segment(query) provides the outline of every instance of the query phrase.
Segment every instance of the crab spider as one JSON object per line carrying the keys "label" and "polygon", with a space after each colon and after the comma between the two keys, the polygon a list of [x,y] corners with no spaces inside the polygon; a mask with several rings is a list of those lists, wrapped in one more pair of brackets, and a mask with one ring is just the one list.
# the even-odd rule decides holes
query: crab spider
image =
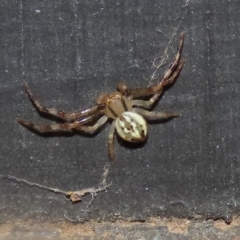
{"label": "crab spider", "polygon": [[[37,131],[41,133],[50,132],[80,130],[92,134],[109,120],[111,118],[112,122],[109,133],[108,145],[109,157],[112,162],[114,159],[114,136],[115,130],[122,139],[131,142],[142,142],[146,140],[147,134],[147,124],[146,120],[157,120],[166,119],[179,116],[179,114],[175,112],[162,112],[148,111],[154,104],[163,92],[165,86],[172,84],[180,73],[185,62],[181,59],[181,55],[184,39],[184,32],[180,36],[179,46],[174,61],[167,70],[164,75],[158,83],[149,87],[143,88],[131,89],[127,87],[126,83],[119,83],[116,92],[109,94],[101,94],[98,98],[96,105],[90,108],[75,111],[70,113],[58,110],[54,108],[49,108],[42,105],[35,97],[26,83],[25,88],[28,95],[38,111],[52,115],[66,121],[63,123],[57,123],[49,125],[39,125],[23,119],[16,119],[19,123],[26,127]],[[149,100],[141,100],[142,97],[149,97]],[[91,122],[95,122],[96,123],[90,126]]]}

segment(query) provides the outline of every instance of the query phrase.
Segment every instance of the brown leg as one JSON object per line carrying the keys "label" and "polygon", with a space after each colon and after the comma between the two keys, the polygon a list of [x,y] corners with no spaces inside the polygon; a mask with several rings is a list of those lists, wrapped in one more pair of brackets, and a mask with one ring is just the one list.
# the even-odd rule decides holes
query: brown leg
{"label": "brown leg", "polygon": [[92,126],[82,126],[81,124],[76,125],[75,129],[77,130],[86,132],[91,134],[95,133],[98,128],[99,128],[107,122],[108,118],[105,114],[104,116],[103,116]]}
{"label": "brown leg", "polygon": [[103,115],[93,126],[82,126],[82,122],[77,121],[70,123],[55,124],[47,125],[39,125],[29,121],[27,121],[23,119],[18,119],[17,121],[21,124],[26,127],[37,131],[41,133],[52,132],[57,132],[66,131],[71,132],[73,129],[90,133],[92,134],[108,120],[107,116]]}
{"label": "brown leg", "polygon": [[148,120],[163,120],[175,117],[178,117],[180,114],[176,112],[162,112],[148,111],[144,109],[138,108],[133,108],[133,111],[140,114],[146,118]]}
{"label": "brown leg", "polygon": [[40,125],[33,123],[33,122],[22,119],[17,119],[18,122],[22,125],[30,129],[32,129],[41,133],[52,132],[62,131],[66,131],[71,132],[72,130],[75,126],[75,124],[73,123],[54,124],[48,125]]}
{"label": "brown leg", "polygon": [[68,113],[63,111],[60,111],[54,108],[48,108],[42,105],[36,98],[31,91],[28,85],[28,84],[25,83],[25,89],[31,100],[36,107],[40,112],[46,113],[62,119],[69,122],[73,121],[79,118],[80,118],[93,114],[99,110],[101,107],[102,109],[102,105],[97,105],[91,108],[89,108],[84,110],[80,110]]}
{"label": "brown leg", "polygon": [[151,108],[151,107],[156,101],[162,93],[164,89],[164,85],[165,86],[172,83],[177,77],[181,71],[184,64],[184,61],[180,61],[180,64],[179,64],[177,69],[176,70],[169,79],[166,79],[162,84],[158,84],[160,85],[158,86],[162,88],[159,88],[158,92],[153,95],[148,101],[140,100],[133,100],[133,105],[146,108]]}
{"label": "brown leg", "polygon": [[114,152],[114,141],[115,125],[115,120],[114,120],[111,125],[109,132],[108,145],[108,147],[109,157],[112,162],[114,162],[115,155]]}
{"label": "brown leg", "polygon": [[153,99],[157,99],[162,92],[163,91],[163,87],[172,83],[176,78],[179,74],[184,64],[184,61],[180,61],[181,57],[181,53],[183,48],[184,38],[184,34],[183,32],[180,36],[180,40],[178,50],[174,61],[164,75],[157,85],[145,88],[132,89],[128,89],[126,84],[121,82],[118,86],[118,90],[124,95],[128,95],[134,97],[132,98],[137,98],[151,95],[156,94],[155,98]]}

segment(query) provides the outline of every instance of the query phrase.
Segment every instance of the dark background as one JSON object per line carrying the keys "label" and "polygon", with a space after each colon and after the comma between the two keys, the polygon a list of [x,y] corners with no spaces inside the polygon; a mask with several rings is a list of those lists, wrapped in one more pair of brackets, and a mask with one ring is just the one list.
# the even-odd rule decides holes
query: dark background
{"label": "dark background", "polygon": [[32,90],[44,105],[68,111],[92,106],[99,93],[114,91],[117,83],[124,80],[132,87],[146,87],[154,71],[153,62],[155,58],[161,56],[173,33],[178,32],[169,47],[167,65],[156,73],[161,76],[174,57],[179,40],[179,34],[184,30],[186,35],[183,57],[187,62],[175,85],[167,90],[155,110],[174,110],[180,112],[182,116],[166,123],[149,125],[149,137],[145,145],[133,147],[126,144],[117,147],[117,163],[111,168],[107,181],[113,185],[105,192],[101,192],[88,208],[91,196],[86,197],[81,203],[73,204],[61,195],[4,179],[0,179],[0,218],[2,222],[17,219],[42,219],[59,220],[65,216],[82,221],[89,219],[104,220],[126,219],[143,221],[149,217],[165,216],[184,217],[222,218],[231,222],[231,216],[239,213],[240,193],[239,185],[240,177],[240,102],[239,98],[240,86],[239,75],[240,55],[240,2],[236,0],[186,1],[182,0],[162,1],[157,0],[147,1],[110,1],[35,1],[31,0],[17,1],[2,0],[0,4],[0,47],[1,51],[0,70],[0,175],[11,175],[48,186],[68,190],[78,190],[99,185],[104,165],[108,162],[107,145],[109,125],[93,137],[78,135],[64,135],[42,136],[29,131],[18,124],[15,119],[20,117],[42,123],[51,123],[50,119],[44,118],[37,113],[28,98],[23,88],[23,83],[28,82]]}

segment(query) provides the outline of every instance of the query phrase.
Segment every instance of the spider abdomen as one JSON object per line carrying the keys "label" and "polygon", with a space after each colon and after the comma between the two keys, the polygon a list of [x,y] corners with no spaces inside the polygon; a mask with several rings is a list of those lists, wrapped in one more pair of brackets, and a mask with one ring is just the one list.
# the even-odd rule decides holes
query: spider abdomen
{"label": "spider abdomen", "polygon": [[139,114],[134,112],[128,111],[121,113],[121,116],[116,119],[116,128],[117,132],[121,138],[129,142],[142,142],[146,139],[147,135],[147,124],[145,119]]}

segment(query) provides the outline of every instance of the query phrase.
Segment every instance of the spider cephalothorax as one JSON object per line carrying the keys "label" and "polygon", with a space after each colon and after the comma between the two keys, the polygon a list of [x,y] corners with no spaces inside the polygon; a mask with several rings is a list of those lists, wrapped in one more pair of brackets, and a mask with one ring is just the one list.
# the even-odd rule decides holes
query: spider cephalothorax
{"label": "spider cephalothorax", "polygon": [[105,103],[105,115],[114,120],[115,124],[116,130],[120,137],[125,140],[131,142],[141,142],[145,140],[146,139],[147,131],[147,124],[145,119],[139,114],[134,112],[133,109],[133,103],[132,99],[122,95],[120,92],[116,92],[106,96],[104,100],[103,98],[103,103]]}
{"label": "spider cephalothorax", "polygon": [[[178,50],[173,63],[171,65],[157,85],[150,86],[145,88],[129,89],[125,83],[119,83],[116,92],[109,94],[101,94],[98,99],[96,105],[91,108],[68,113],[52,108],[48,108],[41,105],[39,101],[35,98],[27,84],[25,84],[25,88],[30,98],[38,110],[42,112],[46,113],[62,119],[66,122],[61,124],[42,125],[38,125],[22,119],[18,119],[18,123],[42,133],[46,132],[63,131],[70,131],[74,130],[84,131],[89,133],[93,133],[100,127],[106,123],[108,119],[112,119],[112,123],[109,134],[109,155],[111,160],[114,160],[114,149],[113,145],[114,141],[114,135],[115,129],[121,138],[129,142],[141,142],[146,140],[147,134],[147,124],[146,120],[154,120],[167,119],[173,117],[177,117],[179,114],[175,112],[158,112],[146,110],[152,107],[163,91],[165,86],[172,84],[179,74],[185,62],[181,58],[181,54],[183,46],[184,35],[183,32],[180,36],[180,41]],[[141,97],[150,97],[150,100],[140,100]],[[97,121],[91,126],[90,124],[95,121]]]}

